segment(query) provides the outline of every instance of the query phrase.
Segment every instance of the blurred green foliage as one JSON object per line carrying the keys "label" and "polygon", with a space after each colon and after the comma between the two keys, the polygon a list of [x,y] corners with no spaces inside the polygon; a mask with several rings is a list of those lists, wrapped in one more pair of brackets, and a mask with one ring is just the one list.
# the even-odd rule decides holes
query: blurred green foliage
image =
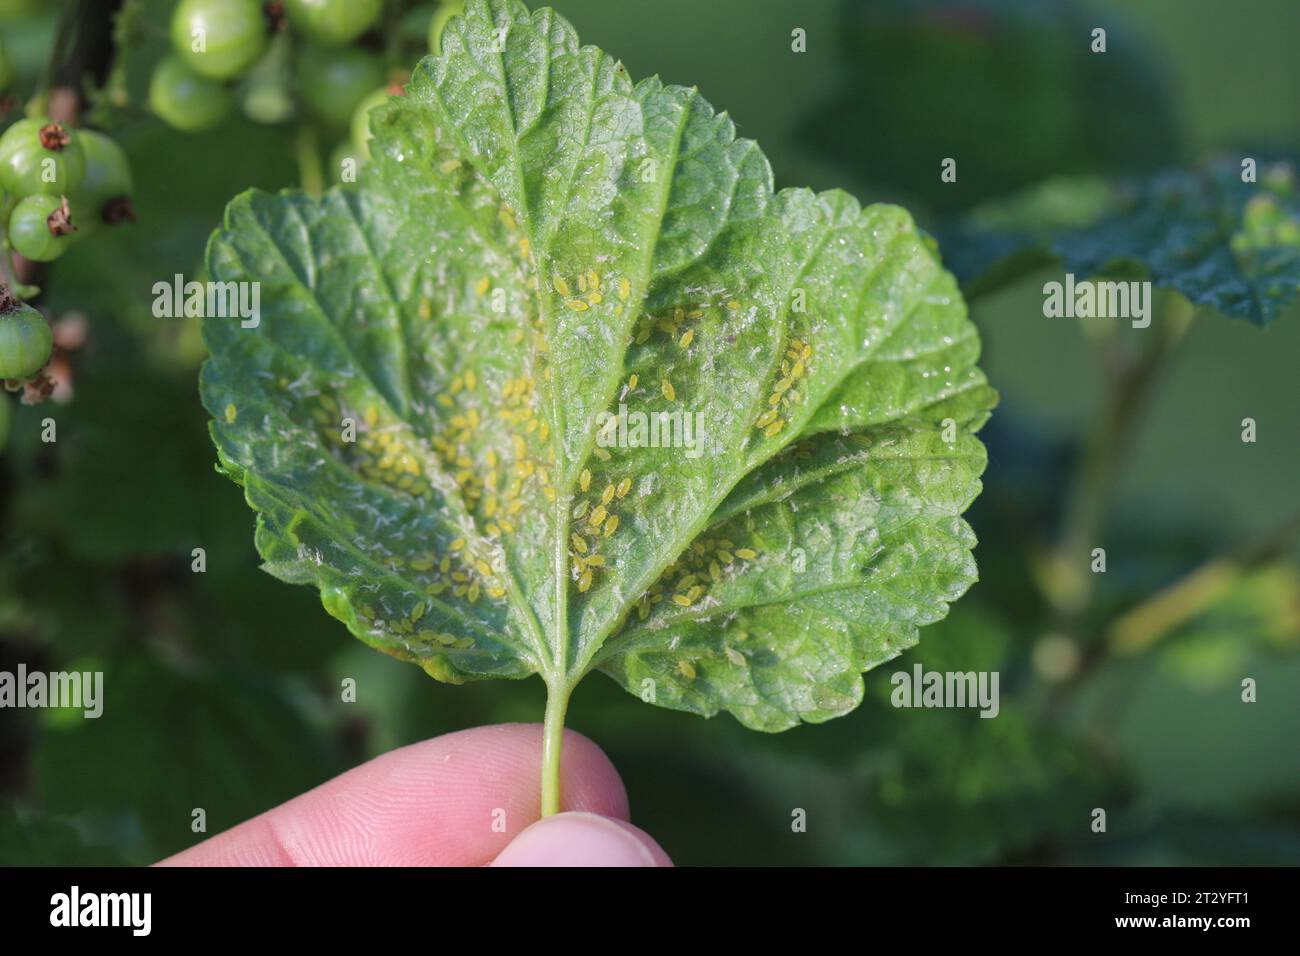
{"label": "blurred green foliage", "polygon": [[[1226,549],[1272,530],[1295,510],[1300,446],[1295,369],[1300,323],[1294,303],[1266,330],[1200,316],[1146,409],[1116,489],[1105,539],[1111,561],[1076,634],[1065,636],[1035,584],[1035,566],[1056,524],[1082,435],[1103,398],[1106,352],[1075,323],[1043,320],[1040,288],[1051,266],[972,303],[1002,407],[984,434],[991,452],[985,492],[973,514],[982,581],[911,653],[867,675],[867,701],[850,717],[773,736],[644,706],[607,680],[586,681],[574,698],[568,724],[599,742],[625,776],[635,817],[679,863],[1300,863],[1300,654],[1300,579],[1296,546],[1231,580],[1136,655],[1108,650],[1108,623]],[[199,272],[203,246],[228,199],[243,188],[292,186],[298,174],[295,128],[232,119],[211,132],[187,138],[124,105],[108,109],[138,182],[138,224],[91,238],[46,272],[40,306],[53,316],[85,315],[90,336],[71,357],[74,395],[65,405],[14,406],[10,444],[0,459],[0,666],[104,669],[106,709],[99,721],[69,720],[58,712],[0,711],[0,863],[147,862],[192,844],[191,810],[204,807],[213,833],[391,747],[483,722],[539,719],[543,694],[538,682],[444,686],[351,640],[309,589],[284,586],[256,569],[251,517],[234,486],[217,475],[196,388],[197,320],[152,317],[152,283]],[[726,1],[640,4],[555,0],[587,40],[623,56],[631,74],[697,85],[766,148],[781,184],[855,185],[862,200],[907,197],[933,227],[940,214],[1068,172],[1093,177],[1144,164],[1174,165],[1208,150],[1263,143],[1296,153],[1300,123],[1280,90],[1300,84],[1300,64],[1289,51],[1300,13],[1289,0],[1251,0],[1249,16],[1214,0],[1071,4],[1068,15],[1047,17],[1045,4]],[[932,670],[999,670],[1002,713],[894,709],[889,674],[918,662]],[[58,11],[56,3],[0,13],[0,30],[31,92]],[[960,194],[938,193],[938,160],[957,148],[963,158]],[[1083,56],[1092,24],[1112,25],[1113,61]],[[141,77],[166,42],[143,29]],[[1240,703],[1241,678],[1258,681],[1258,704]],[[41,418],[57,418],[59,442],[40,442]],[[1259,442],[1239,441],[1244,416],[1259,420]],[[1108,833],[1090,832],[1092,808],[1108,809]],[[339,701],[341,678],[357,679],[357,703]],[[792,28],[808,31],[808,53],[790,52]],[[207,573],[190,573],[193,547],[206,549]],[[793,809],[807,810],[807,833],[791,833]]]}

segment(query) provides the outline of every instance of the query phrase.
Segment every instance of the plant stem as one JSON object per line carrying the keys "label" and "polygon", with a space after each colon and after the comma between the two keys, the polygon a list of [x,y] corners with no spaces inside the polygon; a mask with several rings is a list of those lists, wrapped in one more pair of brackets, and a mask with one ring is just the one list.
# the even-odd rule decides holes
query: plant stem
{"label": "plant stem", "polygon": [[318,138],[315,130],[308,124],[301,124],[294,142],[294,149],[299,171],[299,183],[302,189],[313,196],[318,197],[324,192],[325,182]]}
{"label": "plant stem", "polygon": [[1300,514],[1258,539],[1248,542],[1227,554],[1209,561],[1113,621],[1107,635],[1108,646],[1114,653],[1133,654],[1146,649],[1165,635],[1203,611],[1217,600],[1228,587],[1252,570],[1271,561],[1284,551],[1293,537],[1300,532]]}
{"label": "plant stem", "polygon": [[541,797],[541,815],[545,817],[560,812],[560,765],[564,723],[571,687],[558,682],[547,686],[547,701],[545,710],[542,764]]}
{"label": "plant stem", "polygon": [[1141,356],[1120,369],[1105,399],[1103,410],[1085,445],[1082,461],[1067,500],[1060,539],[1047,571],[1048,594],[1060,617],[1072,621],[1089,604],[1093,584],[1083,556],[1096,545],[1123,456],[1151,391],[1168,356],[1189,325],[1194,310],[1191,304],[1179,294],[1168,293]]}

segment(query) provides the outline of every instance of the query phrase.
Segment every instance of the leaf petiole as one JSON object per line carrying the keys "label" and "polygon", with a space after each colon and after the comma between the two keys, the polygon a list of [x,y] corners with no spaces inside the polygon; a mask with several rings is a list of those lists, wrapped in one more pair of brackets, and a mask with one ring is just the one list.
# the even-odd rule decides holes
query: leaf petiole
{"label": "leaf petiole", "polygon": [[558,682],[547,684],[547,700],[544,718],[541,793],[541,816],[545,817],[560,812],[560,762],[565,716],[573,684]]}

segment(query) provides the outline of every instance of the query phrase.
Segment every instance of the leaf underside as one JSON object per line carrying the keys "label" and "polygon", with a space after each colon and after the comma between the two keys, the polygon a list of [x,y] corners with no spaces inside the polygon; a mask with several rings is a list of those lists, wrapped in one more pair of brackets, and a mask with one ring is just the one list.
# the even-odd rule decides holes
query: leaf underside
{"label": "leaf underside", "polygon": [[1081,279],[1136,266],[1155,286],[1176,290],[1194,303],[1262,326],[1268,324],[1300,293],[1300,201],[1292,164],[1259,162],[1256,182],[1243,182],[1241,161],[1221,158],[1194,170],[1167,171],[1137,184],[1106,185],[1094,180],[1054,180],[978,210],[945,237],[948,263],[969,294],[986,291],[1055,259]]}
{"label": "leaf underside", "polygon": [[[208,248],[212,280],[260,282],[261,322],[253,329],[225,317],[204,320],[210,356],[200,383],[220,461],[258,514],[256,543],[270,573],[320,588],[325,607],[363,641],[448,681],[540,674],[554,690],[599,668],[645,700],[709,716],[725,708],[750,727],[772,731],[843,714],[861,700],[861,672],[900,653],[975,580],[974,537],[960,515],[978,493],[986,453],[974,435],[996,400],[976,364],[980,343],[958,291],[903,209],[860,206],[844,192],[774,191],[768,161],[694,90],[630,80],[621,64],[579,40],[563,18],[506,0],[472,0],[442,35],[442,53],[418,65],[406,94],[372,113],[372,160],[355,189],[236,197]],[[636,413],[663,413],[673,447],[636,446]],[[601,424],[626,405],[627,432]]]}

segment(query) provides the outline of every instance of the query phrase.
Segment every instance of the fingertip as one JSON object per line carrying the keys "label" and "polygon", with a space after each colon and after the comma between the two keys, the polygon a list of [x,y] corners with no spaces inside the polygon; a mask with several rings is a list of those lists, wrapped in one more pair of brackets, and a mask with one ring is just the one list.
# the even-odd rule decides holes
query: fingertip
{"label": "fingertip", "polygon": [[528,827],[497,856],[492,865],[506,867],[672,867],[671,860],[654,839],[630,823],[586,812],[566,812],[542,819]]}

